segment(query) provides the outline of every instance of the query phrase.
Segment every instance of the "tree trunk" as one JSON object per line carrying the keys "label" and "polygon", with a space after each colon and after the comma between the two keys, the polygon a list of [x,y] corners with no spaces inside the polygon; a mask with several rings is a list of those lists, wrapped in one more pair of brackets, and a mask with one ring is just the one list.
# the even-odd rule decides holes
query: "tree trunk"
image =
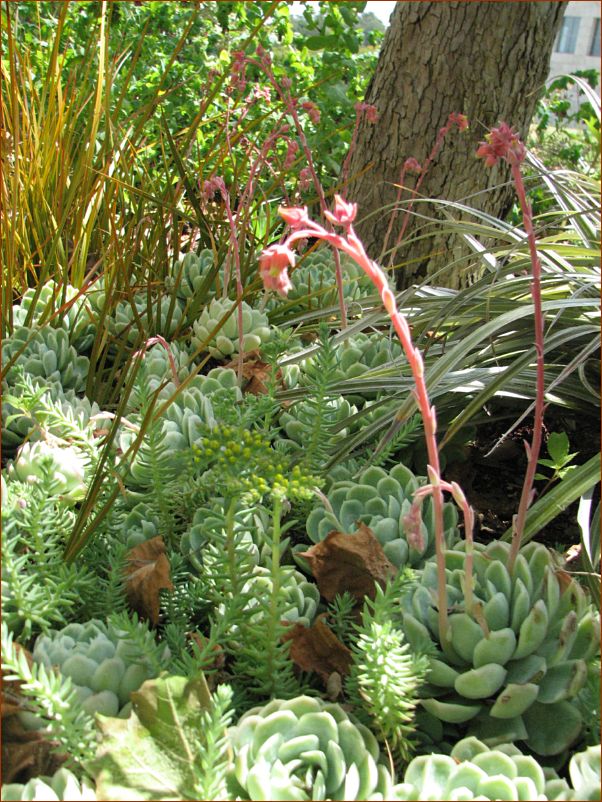
{"label": "tree trunk", "polygon": [[[552,48],[567,2],[423,2],[396,3],[374,75],[367,89],[365,101],[376,106],[379,116],[376,125],[363,118],[358,133],[357,145],[350,161],[351,184],[344,191],[346,199],[358,202],[360,221],[356,227],[372,258],[397,267],[397,286],[403,288],[441,269],[434,282],[446,286],[458,287],[471,283],[475,277],[474,259],[469,269],[462,257],[469,249],[461,238],[435,234],[436,222],[425,225],[422,216],[443,220],[440,207],[417,203],[408,217],[401,248],[381,259],[381,251],[396,200],[402,167],[407,157],[414,157],[423,166],[451,112],[466,114],[471,128],[462,133],[454,125],[424,176],[417,197],[465,201],[472,207],[500,217],[508,212],[514,194],[505,164],[489,170],[474,152],[489,128],[505,120],[525,139],[541,87],[547,78]],[[391,249],[402,229],[407,202],[418,177],[406,174],[401,202],[387,246]],[[431,234],[408,244],[409,234]]]}

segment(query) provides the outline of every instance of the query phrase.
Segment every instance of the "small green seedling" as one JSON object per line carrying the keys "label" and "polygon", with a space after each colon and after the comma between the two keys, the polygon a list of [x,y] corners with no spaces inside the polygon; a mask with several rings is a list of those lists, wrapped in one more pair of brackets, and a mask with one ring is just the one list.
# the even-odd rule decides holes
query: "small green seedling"
{"label": "small green seedling", "polygon": [[566,432],[551,432],[548,438],[547,448],[550,459],[540,458],[537,464],[554,470],[550,477],[540,473],[536,474],[535,479],[547,480],[547,484],[543,492],[555,481],[562,480],[578,466],[570,464],[579,452],[569,453],[569,440]]}

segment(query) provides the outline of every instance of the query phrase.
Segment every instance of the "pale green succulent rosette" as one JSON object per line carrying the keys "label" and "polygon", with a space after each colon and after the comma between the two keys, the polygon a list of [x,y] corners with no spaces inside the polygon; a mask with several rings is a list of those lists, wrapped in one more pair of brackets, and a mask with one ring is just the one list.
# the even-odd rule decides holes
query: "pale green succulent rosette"
{"label": "pale green succulent rosette", "polygon": [[489,744],[522,739],[536,755],[558,755],[575,742],[581,731],[581,714],[571,701],[583,686],[587,675],[587,662],[599,649],[598,620],[581,588],[575,581],[560,579],[551,554],[543,545],[532,542],[526,545],[518,556],[512,574],[508,569],[509,543],[494,542],[486,546],[475,544],[472,616],[465,610],[466,559],[465,544],[459,544],[445,554],[449,619],[449,640],[442,644],[436,607],[437,570],[434,559],[426,563],[419,584],[402,602],[405,633],[412,646],[422,651],[435,648],[421,704],[427,713],[461,732],[474,735]]}
{"label": "pale green succulent rosette", "polygon": [[344,800],[389,800],[397,798],[389,770],[382,764],[377,740],[367,727],[353,721],[340,705],[326,703],[319,699],[301,695],[291,700],[274,699],[263,707],[254,708],[242,716],[237,725],[228,731],[234,755],[234,763],[229,778],[230,798],[241,800],[302,800],[321,799]]}
{"label": "pale green succulent rosette", "polygon": [[38,329],[23,327],[15,329],[11,336],[2,341],[2,365],[4,370],[11,358],[16,357],[15,361],[4,377],[10,387],[17,378],[16,366],[21,367],[26,374],[46,380],[50,383],[58,383],[64,390],[72,389],[76,392],[82,392],[85,386],[89,368],[89,361],[87,357],[79,355],[69,341],[69,336],[66,330],[62,328],[56,329],[45,327]]}
{"label": "pale green succulent rosette", "polygon": [[474,737],[468,737],[455,745],[450,756],[441,754],[422,755],[413,759],[405,771],[404,782],[397,786],[397,799],[408,800],[524,800],[528,802],[543,800],[576,799],[573,790],[553,772],[543,770],[534,757],[522,754],[513,744],[502,744],[492,749]]}
{"label": "pale green succulent rosette", "polygon": [[37,777],[30,780],[25,784],[8,784],[2,786],[0,794],[3,802],[53,802],[57,801],[74,802],[94,802],[97,798],[94,788],[85,780],[78,780],[74,774],[65,768],[60,768],[52,777],[46,776]]}
{"label": "pale green succulent rosette", "polygon": [[[420,481],[409,469],[402,465],[397,465],[389,471],[376,467],[371,467],[361,473],[356,481],[344,479],[333,484],[326,495],[328,507],[323,504],[317,505],[307,518],[306,530],[312,542],[318,543],[334,530],[351,534],[356,531],[358,524],[362,523],[370,528],[383,547],[386,556],[398,568],[405,566],[419,567],[435,552],[434,520],[431,502],[427,500],[422,507],[421,542],[408,543],[404,527],[404,518],[409,512],[415,490],[419,487]],[[450,546],[458,537],[456,528],[457,512],[454,504],[446,503],[444,507],[444,523],[446,540]]]}
{"label": "pale green succulent rosette", "polygon": [[[218,360],[223,361],[234,358],[239,352],[238,311],[232,308],[234,303],[229,299],[214,299],[204,308],[199,317],[193,324],[192,348],[196,350],[202,347],[213,357]],[[263,312],[253,309],[245,301],[241,302],[243,331],[242,344],[243,353],[259,349],[271,338],[271,331],[267,317]],[[211,338],[212,333],[226,313],[228,316],[220,330]]]}
{"label": "pale green succulent rosette", "polygon": [[[94,618],[84,624],[72,623],[60,630],[52,630],[38,637],[33,648],[33,659],[47,668],[55,667],[62,675],[70,677],[83,709],[90,714],[100,713],[106,716],[116,716],[127,717],[130,709],[130,693],[139,689],[142,683],[156,675],[149,661],[134,642],[124,633]],[[166,646],[162,659],[167,661],[170,655]],[[145,630],[145,637],[153,637],[151,633]]]}
{"label": "pale green succulent rosette", "polygon": [[[300,624],[309,627],[315,619],[320,601],[320,594],[316,585],[308,581],[304,575],[291,566],[282,566],[280,570],[280,597],[282,601],[282,607],[281,620],[291,624]],[[262,566],[254,566],[252,578],[243,586],[242,593],[249,596],[248,610],[252,611],[254,607],[259,607],[259,599],[265,599],[271,596],[273,583],[270,570]],[[263,612],[258,612],[256,618],[251,613],[251,621],[259,620]]]}
{"label": "pale green succulent rosette", "polygon": [[139,292],[134,294],[132,300],[124,300],[119,302],[111,314],[107,316],[106,321],[110,333],[117,342],[122,341],[131,346],[139,344],[154,335],[160,335],[169,340],[183,322],[183,310],[182,303],[176,298],[163,296],[158,299],[154,298],[149,301],[146,292]]}
{"label": "pale green succulent rosette", "polygon": [[[280,423],[289,439],[303,446],[307,440],[307,432],[311,430],[312,422],[315,415],[315,408],[311,401],[300,400],[291,405],[288,409],[283,411],[280,416]],[[333,434],[329,434],[329,438],[333,443],[344,439],[349,433],[350,429],[346,427],[337,428],[357,412],[357,408],[340,395],[325,402],[325,415],[328,421],[328,426],[333,429]]]}
{"label": "pale green succulent rosette", "polygon": [[[208,288],[206,294],[210,297],[215,297],[215,288],[208,285],[209,277],[214,267],[214,253],[208,249],[203,249],[198,254],[191,252],[181,256],[173,266],[165,281],[165,286],[168,292],[175,292],[177,297],[184,302],[191,301],[204,287]],[[223,275],[223,266],[218,270]]]}
{"label": "pale green succulent rosette", "polygon": [[15,459],[8,468],[8,478],[27,483],[37,482],[45,475],[49,465],[52,478],[52,493],[68,504],[74,504],[83,499],[87,491],[87,484],[85,476],[87,461],[81,450],[71,446],[61,447],[53,445],[44,441],[26,442],[19,448]]}
{"label": "pale green succulent rosette", "polygon": [[569,766],[569,774],[572,785],[575,790],[575,799],[594,802],[600,800],[601,790],[601,746],[598,744],[590,747],[572,757]]}

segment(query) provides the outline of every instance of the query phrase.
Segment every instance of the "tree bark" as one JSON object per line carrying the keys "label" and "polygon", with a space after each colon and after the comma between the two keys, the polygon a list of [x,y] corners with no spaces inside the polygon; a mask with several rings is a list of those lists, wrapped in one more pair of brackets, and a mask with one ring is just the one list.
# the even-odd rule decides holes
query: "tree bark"
{"label": "tree bark", "polygon": [[[417,197],[465,201],[474,208],[501,217],[509,210],[513,195],[508,169],[504,164],[489,170],[474,152],[489,128],[505,120],[525,139],[540,90],[547,78],[553,45],[567,2],[482,2],[478,0],[459,2],[398,2],[396,3],[375,71],[367,90],[365,101],[376,106],[380,119],[371,125],[365,117],[361,120],[356,147],[349,162],[350,185],[344,191],[346,199],[358,202],[360,219],[357,228],[372,258],[379,260],[396,199],[402,166],[408,157],[414,157],[422,166],[433,148],[438,132],[453,111],[466,115],[471,128],[462,133],[454,126],[425,175]],[[401,247],[381,261],[396,266],[397,284],[401,289],[437,271],[436,284],[457,287],[471,283],[476,278],[474,260],[468,269],[462,257],[469,249],[461,238],[436,234],[437,223],[424,224],[424,220],[410,215]],[[406,174],[400,209],[387,245],[390,249],[398,238],[411,190],[418,178]],[[434,205],[415,204],[413,212],[442,220],[441,210]],[[408,244],[408,235],[431,233]]]}

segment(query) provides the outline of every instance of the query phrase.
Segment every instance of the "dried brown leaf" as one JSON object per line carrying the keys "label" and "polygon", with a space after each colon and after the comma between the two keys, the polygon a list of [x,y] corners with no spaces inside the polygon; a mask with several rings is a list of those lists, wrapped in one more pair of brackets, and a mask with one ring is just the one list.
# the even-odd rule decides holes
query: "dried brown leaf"
{"label": "dried brown leaf", "polygon": [[[268,391],[266,383],[269,377],[272,368],[260,358],[259,350],[249,352],[245,353],[242,368],[242,376],[245,382],[244,391],[254,395],[267,394]],[[238,360],[236,359],[224,365],[238,371]],[[279,369],[276,374],[277,380],[283,388],[282,381],[282,374]]]}
{"label": "dried brown leaf", "polygon": [[126,596],[130,607],[138,613],[142,618],[147,619],[154,625],[158,624],[160,603],[160,592],[163,588],[172,592],[174,588],[170,578],[170,566],[165,551],[165,545],[161,536],[157,536],[140,544],[129,551],[126,560]]}
{"label": "dried brown leaf", "polygon": [[317,618],[315,622],[310,628],[298,623],[291,627],[283,637],[284,642],[291,639],[290,656],[294,663],[303,671],[311,671],[317,673],[327,685],[330,676],[335,672],[342,676],[348,673],[352,660],[351,651],[339,641],[323,620],[325,613]]}
{"label": "dried brown leaf", "polygon": [[329,533],[324,540],[299,555],[307,560],[322,596],[331,602],[336,595],[348,591],[360,602],[367,596],[374,599],[376,583],[382,584],[397,574],[397,569],[387,558],[380,543],[369,528],[364,524],[360,524],[355,534],[347,534],[335,531]]}

